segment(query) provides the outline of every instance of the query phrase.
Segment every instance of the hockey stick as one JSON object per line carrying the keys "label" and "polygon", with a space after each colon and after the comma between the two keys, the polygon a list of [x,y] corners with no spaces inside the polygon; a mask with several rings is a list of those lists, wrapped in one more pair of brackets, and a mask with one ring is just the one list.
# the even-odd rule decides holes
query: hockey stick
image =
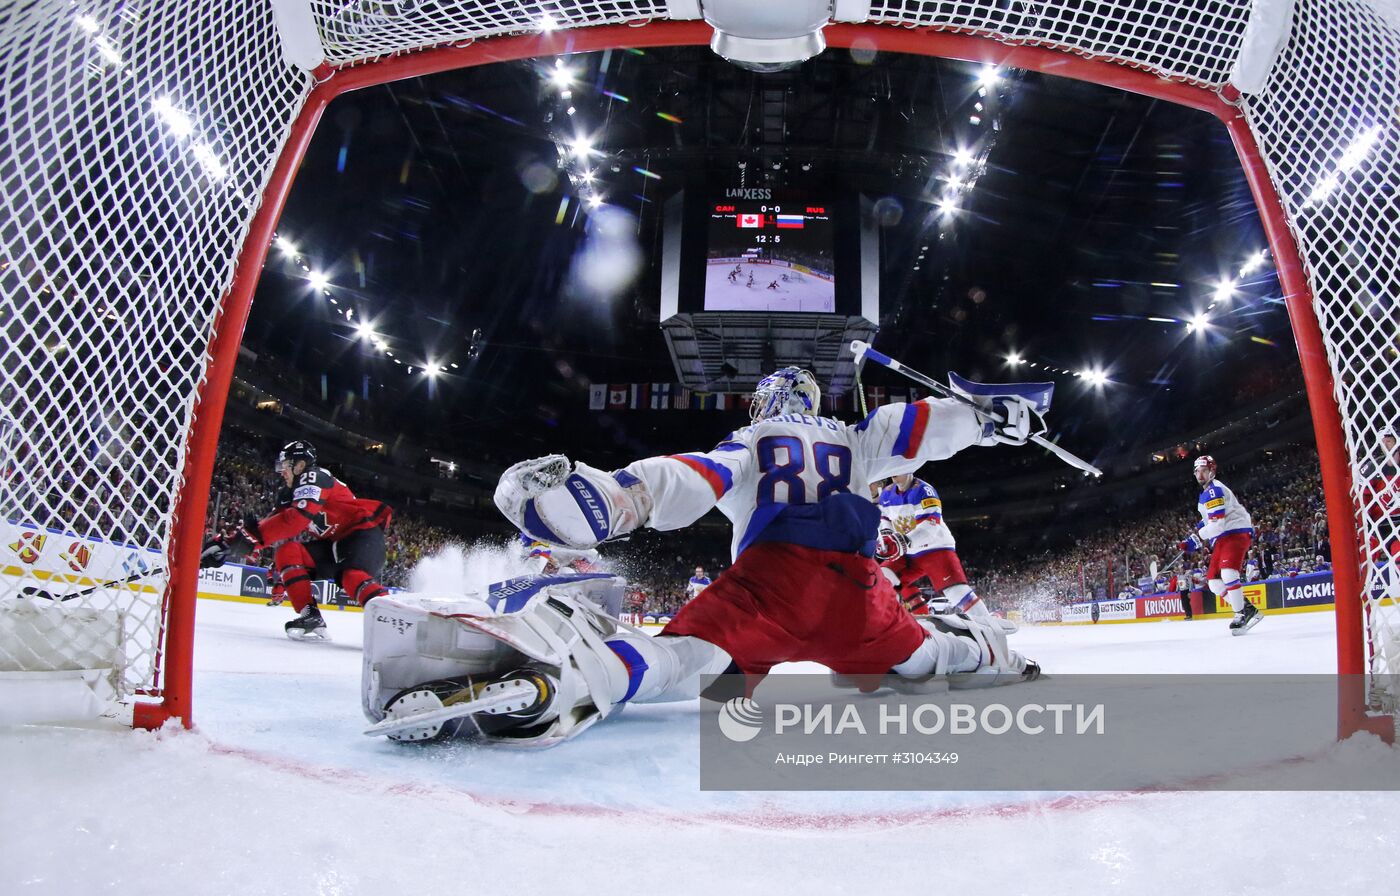
{"label": "hockey stick", "polygon": [[100,590],[122,586],[138,580],[163,574],[167,571],[162,567],[157,567],[146,571],[134,573],[124,578],[102,583],[58,597],[51,592],[32,586],[27,586],[21,589],[21,596],[47,599],[57,601],[66,601],[87,595]]}
{"label": "hockey stick", "polygon": [[[871,347],[868,343],[855,339],[849,347],[859,360],[867,357],[874,362],[897,372],[945,397],[952,398],[972,408],[983,418],[998,423],[1005,423],[1003,418],[982,408],[976,402],[923,374],[908,367]],[[1071,466],[1096,476],[1103,476],[1102,470],[1039,435],[1032,435],[1029,440],[1044,448]]]}

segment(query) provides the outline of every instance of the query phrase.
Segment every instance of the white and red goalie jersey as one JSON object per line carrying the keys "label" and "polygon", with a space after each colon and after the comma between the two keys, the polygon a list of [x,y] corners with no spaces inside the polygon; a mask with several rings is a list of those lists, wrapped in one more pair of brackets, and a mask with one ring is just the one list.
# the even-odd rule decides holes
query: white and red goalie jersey
{"label": "white and red goalie jersey", "polygon": [[[842,531],[843,520],[783,513],[790,506],[815,505],[832,494],[851,494],[853,482],[861,492],[870,481],[916,469],[928,461],[944,459],[984,438],[983,426],[971,408],[951,399],[930,399],[882,406],[860,423],[852,426],[831,418],[794,414],[777,416],[734,431],[709,452],[678,454],[636,461],[613,475],[623,486],[642,481],[653,500],[647,525],[658,530],[682,529],[716,506],[733,524],[732,556],[736,558],[755,539],[788,541],[817,548],[836,549],[835,541],[845,544],[857,533]],[[866,540],[874,540],[874,530],[859,534]]]}

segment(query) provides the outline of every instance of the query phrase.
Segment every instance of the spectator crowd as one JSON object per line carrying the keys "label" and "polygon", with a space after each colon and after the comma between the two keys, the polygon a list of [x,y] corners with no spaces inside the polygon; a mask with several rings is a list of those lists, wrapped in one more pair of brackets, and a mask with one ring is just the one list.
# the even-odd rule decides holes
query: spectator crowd
{"label": "spectator crowd", "polygon": [[[1063,543],[1030,556],[1008,557],[977,548],[959,550],[978,591],[997,609],[1064,604],[1087,599],[1105,599],[1130,591],[1155,572],[1168,575],[1204,565],[1209,552],[1188,556],[1174,566],[1178,543],[1198,521],[1191,487],[1183,486],[1181,494],[1156,506],[1138,507],[1127,518],[1112,522],[1087,514],[1079,531],[1064,531]],[[1308,572],[1331,561],[1317,455],[1309,446],[1276,452],[1250,467],[1221,473],[1253,517],[1256,533],[1249,557],[1252,579]],[[687,600],[686,582],[695,565],[703,565],[715,577],[724,567],[728,552],[727,531],[638,534],[632,541],[603,549],[604,566],[629,581],[627,611],[656,616],[675,614]],[[277,483],[268,457],[255,436],[226,429],[215,466],[208,516],[208,533],[228,531],[250,513],[261,516],[271,511]],[[390,587],[405,588],[415,564],[452,543],[465,547],[473,538],[429,522],[395,505],[395,515],[386,537],[386,565],[382,581]],[[393,497],[349,484],[357,493],[394,503]],[[509,542],[514,534],[502,521],[501,542]],[[248,561],[268,565],[270,551]]]}
{"label": "spectator crowd", "polygon": [[[985,551],[962,553],[980,593],[1000,610],[1114,597],[1137,588],[1141,581],[1152,578],[1154,562],[1158,574],[1204,570],[1210,549],[1180,557],[1178,545],[1200,519],[1193,500],[1197,490],[1192,483],[1167,504],[1137,508],[1130,518],[1089,529],[1094,519],[1087,519],[1084,531],[1066,533],[1073,541],[1023,558],[997,557]],[[1251,515],[1256,531],[1248,559],[1261,579],[1309,572],[1331,563],[1318,458],[1311,446],[1276,452],[1253,467],[1222,471],[1221,475]]]}

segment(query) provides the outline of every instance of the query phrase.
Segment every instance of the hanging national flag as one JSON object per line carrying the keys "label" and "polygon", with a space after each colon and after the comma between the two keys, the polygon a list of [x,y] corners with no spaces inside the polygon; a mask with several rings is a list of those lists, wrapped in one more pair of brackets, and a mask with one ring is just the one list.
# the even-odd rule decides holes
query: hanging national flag
{"label": "hanging national flag", "polygon": [[629,407],[633,409],[640,409],[648,407],[650,391],[648,383],[639,383],[630,385],[630,390]]}
{"label": "hanging national flag", "polygon": [[671,393],[671,383],[653,383],[651,389],[651,409],[668,409],[670,405]]}
{"label": "hanging national flag", "polygon": [[837,394],[827,393],[823,398],[826,413],[833,414],[841,413],[844,409],[846,395],[842,394]]}
{"label": "hanging national flag", "polygon": [[678,386],[671,400],[671,407],[674,409],[685,410],[689,409],[691,397],[690,390],[682,386]]}
{"label": "hanging national flag", "polygon": [[803,215],[779,214],[776,217],[776,224],[778,228],[804,229],[804,219]]}
{"label": "hanging national flag", "polygon": [[608,399],[608,409],[621,409],[627,407],[630,393],[630,387],[626,384],[613,384],[609,386]]}
{"label": "hanging national flag", "polygon": [[590,410],[602,410],[606,408],[608,399],[608,386],[605,384],[590,384],[589,391],[589,403],[588,405]]}
{"label": "hanging national flag", "polygon": [[757,228],[761,229],[763,226],[763,216],[760,214],[739,214],[736,216],[738,228]]}
{"label": "hanging national flag", "polygon": [[717,397],[715,393],[707,392],[695,392],[692,404],[692,410],[715,410],[717,406]]}
{"label": "hanging national flag", "polygon": [[729,395],[726,393],[718,393],[716,401],[716,409],[721,410],[726,410],[729,406]]}
{"label": "hanging national flag", "polygon": [[869,387],[866,391],[868,406],[873,409],[886,403],[887,397],[887,393],[885,387]]}
{"label": "hanging national flag", "polygon": [[906,402],[907,394],[902,388],[896,387],[889,387],[888,394],[887,403],[902,403]]}

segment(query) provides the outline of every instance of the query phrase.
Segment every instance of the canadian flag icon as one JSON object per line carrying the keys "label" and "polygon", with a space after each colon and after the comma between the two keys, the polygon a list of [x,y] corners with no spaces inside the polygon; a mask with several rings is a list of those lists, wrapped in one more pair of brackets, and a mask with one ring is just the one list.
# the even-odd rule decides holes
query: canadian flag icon
{"label": "canadian flag icon", "polygon": [[740,228],[762,228],[763,224],[763,216],[760,214],[739,214],[737,217],[737,226]]}

